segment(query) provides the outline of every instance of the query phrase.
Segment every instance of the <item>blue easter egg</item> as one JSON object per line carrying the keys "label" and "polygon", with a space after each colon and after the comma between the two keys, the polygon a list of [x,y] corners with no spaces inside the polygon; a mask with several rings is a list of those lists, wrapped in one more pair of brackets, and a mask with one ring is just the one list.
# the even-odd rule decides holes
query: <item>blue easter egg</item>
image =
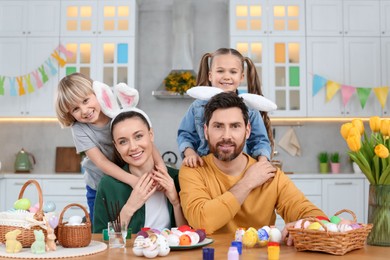
{"label": "blue easter egg", "polygon": [[260,241],[268,240],[269,238],[268,232],[265,229],[261,228],[263,229],[259,229],[257,232],[259,240]]}
{"label": "blue easter egg", "polygon": [[55,211],[56,207],[55,203],[52,201],[47,201],[49,202],[45,202],[43,206],[43,211],[46,213]]}

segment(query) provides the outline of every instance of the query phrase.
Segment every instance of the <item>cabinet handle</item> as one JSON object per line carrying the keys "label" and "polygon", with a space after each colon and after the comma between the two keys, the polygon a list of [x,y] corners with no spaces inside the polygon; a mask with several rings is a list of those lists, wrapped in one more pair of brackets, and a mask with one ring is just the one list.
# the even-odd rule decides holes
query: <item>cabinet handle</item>
{"label": "cabinet handle", "polygon": [[85,190],[85,188],[83,187],[70,187],[71,190]]}
{"label": "cabinet handle", "polygon": [[350,182],[335,182],[335,185],[351,185],[354,183]]}
{"label": "cabinet handle", "polygon": [[345,30],[345,34],[348,34],[347,30],[346,32]]}
{"label": "cabinet handle", "polygon": [[19,185],[17,186],[24,185],[24,183],[22,182],[15,182],[14,185]]}

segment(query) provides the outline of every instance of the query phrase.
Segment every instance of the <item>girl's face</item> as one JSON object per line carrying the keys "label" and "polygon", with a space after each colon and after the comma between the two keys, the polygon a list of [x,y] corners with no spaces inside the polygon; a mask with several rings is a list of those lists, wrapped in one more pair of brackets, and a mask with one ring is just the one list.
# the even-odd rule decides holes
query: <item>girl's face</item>
{"label": "girl's face", "polygon": [[81,123],[86,123],[98,125],[100,122],[101,117],[100,116],[104,114],[102,113],[101,112],[101,108],[99,103],[95,95],[93,94],[89,94],[89,95],[85,97],[82,101],[69,108],[70,113],[75,119],[77,121]]}
{"label": "girl's face", "polygon": [[213,86],[220,88],[225,91],[235,91],[243,80],[244,78],[244,72],[239,58],[233,55],[229,54],[219,55],[214,57],[213,60],[212,65],[209,72],[209,80]]}
{"label": "girl's face", "polygon": [[132,117],[119,122],[114,126],[112,130],[114,140],[114,144],[118,152],[124,161],[128,163],[130,166],[139,167],[143,166],[147,162],[153,160],[152,156],[154,135],[152,130],[149,130],[147,126],[144,121],[138,117]]}

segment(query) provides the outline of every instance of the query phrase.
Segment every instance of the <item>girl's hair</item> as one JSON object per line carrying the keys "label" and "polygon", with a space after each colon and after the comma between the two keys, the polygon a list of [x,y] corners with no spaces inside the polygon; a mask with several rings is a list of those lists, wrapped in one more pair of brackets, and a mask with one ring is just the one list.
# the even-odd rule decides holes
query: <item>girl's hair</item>
{"label": "girl's hair", "polygon": [[[147,119],[140,113],[135,111],[129,110],[130,111],[125,111],[120,113],[114,118],[112,119],[111,126],[111,138],[114,142],[113,131],[116,125],[117,124],[128,119],[135,118],[139,118],[147,127],[149,131],[151,128],[149,124]],[[114,157],[113,162],[121,167],[123,167],[126,163],[122,158],[116,148],[114,150]]]}
{"label": "girl's hair", "polygon": [[[263,96],[261,87],[261,83],[255,66],[250,58],[244,57],[241,53],[236,50],[232,48],[221,48],[212,53],[206,53],[202,56],[198,72],[196,84],[198,86],[211,86],[211,83],[209,79],[209,72],[213,62],[214,57],[221,55],[233,55],[237,57],[241,62],[242,67],[242,71],[244,71],[246,62],[247,68],[247,81],[248,93],[256,94]],[[272,131],[271,122],[267,112],[260,111],[263,120],[265,125],[270,142],[272,150],[274,149],[274,141]],[[271,158],[273,154],[271,151]]]}
{"label": "girl's hair", "polygon": [[57,117],[59,121],[62,126],[66,127],[70,126],[76,121],[72,115],[70,110],[72,106],[74,106],[79,103],[83,100],[89,95],[94,93],[92,86],[93,80],[86,76],[80,73],[73,73],[73,74],[66,76],[59,82],[58,87],[57,96],[55,106]]}

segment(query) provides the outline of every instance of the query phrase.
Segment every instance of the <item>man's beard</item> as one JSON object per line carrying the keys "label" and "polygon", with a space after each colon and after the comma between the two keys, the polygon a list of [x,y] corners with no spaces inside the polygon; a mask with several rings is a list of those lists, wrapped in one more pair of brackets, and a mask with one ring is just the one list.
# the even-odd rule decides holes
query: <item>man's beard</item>
{"label": "man's beard", "polygon": [[[223,161],[228,162],[233,160],[239,156],[242,153],[244,145],[245,145],[245,141],[243,141],[237,148],[237,145],[233,142],[229,140],[228,141],[224,141],[218,142],[215,146],[211,146],[209,143],[210,151],[214,156],[216,158],[221,161]],[[226,152],[220,151],[217,147],[221,146],[219,145],[231,145],[235,148],[234,149],[233,151],[228,153]]]}

